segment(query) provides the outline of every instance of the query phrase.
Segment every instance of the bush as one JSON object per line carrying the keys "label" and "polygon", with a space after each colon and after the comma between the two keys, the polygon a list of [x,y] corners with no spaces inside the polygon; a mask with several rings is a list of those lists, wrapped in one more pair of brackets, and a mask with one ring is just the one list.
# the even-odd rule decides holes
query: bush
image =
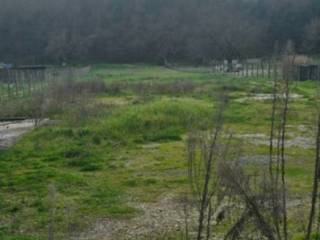
{"label": "bush", "polygon": [[210,107],[202,104],[194,100],[172,101],[174,100],[160,100],[141,106],[131,107],[115,114],[106,121],[105,135],[112,138],[121,139],[125,141],[130,137],[136,141],[148,141],[171,140],[180,140],[183,133],[192,125],[195,127],[206,128],[210,122],[208,121],[211,111]]}
{"label": "bush", "polygon": [[81,171],[94,171],[101,170],[102,168],[101,164],[98,162],[95,156],[79,148],[74,148],[69,150],[67,150],[64,154],[65,159],[66,157],[66,162],[67,166],[71,167],[80,168]]}
{"label": "bush", "polygon": [[162,83],[137,83],[129,85],[129,88],[136,94],[140,95],[153,94],[157,94],[161,95],[165,94],[174,95],[185,94],[194,92],[196,88],[199,84],[194,83],[196,82],[185,80],[181,80],[183,81],[178,81]]}

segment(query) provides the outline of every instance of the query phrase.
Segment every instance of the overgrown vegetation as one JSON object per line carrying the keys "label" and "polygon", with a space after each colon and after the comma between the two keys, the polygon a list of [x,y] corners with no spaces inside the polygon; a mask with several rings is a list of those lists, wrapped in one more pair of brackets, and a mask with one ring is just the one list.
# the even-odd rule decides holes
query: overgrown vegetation
{"label": "overgrown vegetation", "polygon": [[[56,86],[41,95],[35,95],[23,100],[12,101],[0,106],[2,117],[19,116],[49,118],[54,121],[51,125],[37,128],[20,139],[16,145],[0,153],[0,219],[1,233],[4,239],[45,239],[50,235],[57,239],[67,239],[91,228],[98,218],[129,219],[143,214],[133,203],[148,203],[156,201],[164,195],[170,193],[180,196],[189,192],[189,181],[186,174],[188,167],[185,150],[185,141],[190,128],[204,134],[215,126],[212,115],[220,104],[215,97],[223,91],[229,92],[229,103],[224,112],[224,128],[238,141],[231,143],[237,146],[241,142],[242,167],[253,175],[260,175],[269,153],[268,140],[272,99],[256,99],[259,94],[272,94],[273,82],[264,79],[246,78],[197,72],[181,72],[150,65],[101,65],[94,67],[87,78]],[[291,88],[292,93],[300,94],[301,98],[291,98],[288,116],[288,142],[292,141],[286,152],[287,187],[290,191],[290,201],[294,202],[298,199],[307,200],[312,186],[313,164],[314,157],[312,144],[304,146],[294,142],[298,136],[312,137],[311,121],[314,117],[315,82],[307,81],[294,83]],[[303,231],[294,212],[288,216],[292,236],[300,236]],[[224,233],[226,226],[217,226],[217,233]]]}

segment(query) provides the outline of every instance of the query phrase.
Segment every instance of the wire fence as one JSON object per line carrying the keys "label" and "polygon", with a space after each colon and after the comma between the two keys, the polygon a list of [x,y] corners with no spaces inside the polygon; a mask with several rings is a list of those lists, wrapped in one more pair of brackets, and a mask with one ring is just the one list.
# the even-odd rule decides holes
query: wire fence
{"label": "wire fence", "polygon": [[0,101],[7,101],[11,99],[20,98],[28,96],[37,91],[41,91],[47,88],[53,84],[56,84],[63,81],[68,81],[80,78],[84,76],[89,73],[91,67],[75,68],[72,67],[68,68],[57,68],[32,67],[28,68],[20,68],[4,69],[0,69]]}
{"label": "wire fence", "polygon": [[224,62],[220,63],[214,63],[213,66],[214,72],[217,72],[230,74],[235,76],[244,77],[249,77],[268,78],[268,79],[272,78],[274,74],[279,74],[281,71],[281,67],[277,62],[267,61],[260,61],[262,62],[250,63],[246,62],[240,63],[228,63]]}
{"label": "wire fence", "polygon": [[213,66],[214,72],[230,74],[230,75],[242,77],[251,77],[271,79],[275,76],[284,78],[289,64],[292,72],[292,79],[297,81],[314,80],[320,80],[320,65],[314,64],[297,64],[293,62],[289,59],[289,61],[263,61],[255,63],[241,62],[243,63],[225,63],[227,62],[219,63],[215,63]]}

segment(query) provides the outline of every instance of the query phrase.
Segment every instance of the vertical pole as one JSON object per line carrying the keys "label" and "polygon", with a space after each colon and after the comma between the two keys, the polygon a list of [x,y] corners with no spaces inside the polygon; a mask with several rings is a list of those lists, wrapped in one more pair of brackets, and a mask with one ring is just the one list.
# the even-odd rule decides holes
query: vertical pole
{"label": "vertical pole", "polygon": [[251,71],[251,75],[253,78],[255,73],[254,64],[251,64],[252,72]]}
{"label": "vertical pole", "polygon": [[32,79],[31,74],[29,70],[25,70],[27,76],[28,82],[28,86],[29,94],[31,94],[32,90],[32,85],[31,81]]}
{"label": "vertical pole", "polygon": [[16,69],[14,72],[14,78],[15,92],[16,97],[20,96],[19,95],[18,82],[18,74],[17,76],[18,72]]}
{"label": "vertical pole", "polygon": [[249,67],[248,63],[247,62],[245,66],[246,70],[246,75],[248,78],[249,72],[248,70],[250,69],[248,69]]}
{"label": "vertical pole", "polygon": [[7,98],[9,99],[11,94],[10,85],[10,71],[11,70],[7,69]]}

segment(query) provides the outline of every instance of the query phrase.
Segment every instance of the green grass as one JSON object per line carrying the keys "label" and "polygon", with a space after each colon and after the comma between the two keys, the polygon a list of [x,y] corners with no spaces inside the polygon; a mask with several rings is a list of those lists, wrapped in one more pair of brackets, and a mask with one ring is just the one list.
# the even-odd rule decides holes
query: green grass
{"label": "green grass", "polygon": [[[7,222],[1,231],[5,240],[26,240],[45,239],[49,219],[48,186],[53,184],[57,189],[55,218],[58,235],[57,239],[62,239],[71,225],[75,231],[83,231],[97,219],[108,217],[121,219],[134,217],[139,212],[130,204],[132,198],[142,201],[154,201],[163,193],[177,193],[187,191],[185,137],[191,127],[206,131],[213,123],[212,114],[216,105],[216,98],[223,89],[229,92],[230,102],[225,114],[226,128],[236,134],[257,133],[268,134],[271,108],[271,101],[254,101],[249,99],[243,102],[236,101],[255,93],[271,93],[272,83],[266,79],[242,78],[206,73],[193,73],[177,71],[151,65],[115,65],[106,64],[95,66],[85,80],[100,78],[108,85],[121,83],[124,88],[119,91],[110,91],[102,92],[82,106],[67,104],[49,116],[61,121],[56,125],[44,127],[27,134],[13,147],[0,153],[0,222]],[[290,190],[298,194],[310,191],[313,162],[313,151],[299,148],[289,148],[288,175]],[[316,83],[308,81],[295,84],[292,91],[302,95],[306,98],[290,102],[289,124],[293,126],[296,136],[301,134],[296,128],[301,124],[309,124],[314,120],[313,111],[313,102]],[[268,154],[268,146],[255,146],[247,141],[240,141],[245,155]],[[176,87],[177,83],[186,82],[191,86],[182,91],[172,91],[171,86]],[[145,92],[135,90],[146,86]],[[21,236],[20,232],[26,233]]]}

